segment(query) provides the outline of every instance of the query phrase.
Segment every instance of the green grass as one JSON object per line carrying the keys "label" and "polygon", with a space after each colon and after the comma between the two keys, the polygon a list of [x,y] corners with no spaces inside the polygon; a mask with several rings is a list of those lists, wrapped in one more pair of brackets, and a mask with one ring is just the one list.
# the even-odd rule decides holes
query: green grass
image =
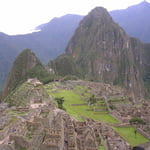
{"label": "green grass", "polygon": [[26,148],[21,148],[18,150],[26,150]]}
{"label": "green grass", "polygon": [[99,145],[98,150],[105,150],[104,146],[100,146]]}
{"label": "green grass", "polygon": [[24,112],[14,111],[11,110],[7,112],[10,114],[12,114],[10,115],[15,117],[18,116],[23,116],[27,115],[27,112]]}
{"label": "green grass", "polygon": [[90,90],[80,85],[76,85],[76,87],[74,89],[80,92],[81,91],[89,92],[88,91]]}
{"label": "green grass", "polygon": [[112,127],[115,131],[127,141],[130,145],[134,146],[148,142],[150,140],[147,139],[142,135],[137,132],[136,137],[134,131],[136,130],[132,127]]}
{"label": "green grass", "polygon": [[118,121],[109,114],[93,114],[97,112],[91,111],[87,111],[87,109],[91,109],[92,107],[86,105],[74,106],[71,104],[82,104],[86,103],[85,101],[81,100],[81,96],[77,94],[72,90],[57,90],[57,92],[52,92],[52,90],[48,90],[49,94],[53,96],[54,98],[59,97],[64,97],[64,104],[63,104],[66,109],[67,112],[75,118],[81,121],[82,121],[82,117],[91,118],[95,120],[109,123],[118,123]]}

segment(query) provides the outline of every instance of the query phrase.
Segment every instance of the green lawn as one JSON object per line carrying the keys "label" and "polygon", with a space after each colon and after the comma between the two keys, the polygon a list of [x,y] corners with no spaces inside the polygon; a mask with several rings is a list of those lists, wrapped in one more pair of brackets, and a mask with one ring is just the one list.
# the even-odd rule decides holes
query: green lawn
{"label": "green lawn", "polygon": [[98,150],[105,150],[104,146],[100,146],[99,145]]}
{"label": "green lawn", "polygon": [[[48,93],[55,98],[58,97],[64,97],[64,104],[63,104],[66,109],[67,112],[71,115],[77,119],[81,121],[82,119],[82,117],[91,118],[95,120],[96,120],[109,123],[118,123],[118,121],[109,114],[93,114],[97,112],[91,111],[87,111],[87,109],[92,109],[92,107],[88,106],[84,103],[87,103],[80,98],[83,97],[77,94],[72,90],[55,90],[58,92],[52,92],[52,90],[48,90]],[[75,106],[71,105],[74,104],[84,104],[86,105]],[[105,110],[104,113],[106,112]]]}
{"label": "green lawn", "polygon": [[132,127],[112,127],[115,131],[127,141],[130,145],[134,146],[148,142],[149,140],[145,138],[145,137],[138,133],[137,133],[135,137],[135,131],[134,133],[135,129]]}

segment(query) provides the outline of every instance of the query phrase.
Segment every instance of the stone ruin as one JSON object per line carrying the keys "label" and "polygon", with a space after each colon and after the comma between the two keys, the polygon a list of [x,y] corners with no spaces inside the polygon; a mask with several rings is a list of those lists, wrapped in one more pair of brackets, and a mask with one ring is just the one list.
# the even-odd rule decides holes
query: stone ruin
{"label": "stone ruin", "polygon": [[4,110],[8,109],[8,104],[6,103],[0,103],[0,112]]}
{"label": "stone ruin", "polygon": [[[99,145],[103,144],[106,150],[129,150],[130,148],[128,144],[113,130],[107,125],[102,123],[96,122],[91,119],[87,119],[83,122],[77,121],[71,118],[67,113],[63,111],[53,107],[49,109],[47,107],[46,114],[49,110],[49,113],[43,119],[42,114],[45,106],[33,109],[31,109],[24,120],[20,118],[9,127],[4,129],[2,133],[8,136],[6,141],[1,144],[8,144],[13,149],[18,150],[22,149],[31,150],[84,150],[99,150],[98,147]],[[3,134],[0,132],[0,136]]]}
{"label": "stone ruin", "polygon": [[[38,107],[32,108],[30,107],[26,108],[14,108],[18,111],[24,112],[28,112],[25,117],[18,117],[16,121],[13,122],[9,125],[7,127],[3,126],[2,131],[0,131],[0,147],[3,143],[13,150],[18,150],[22,149],[29,150],[99,150],[97,146],[104,145],[106,150],[129,150],[131,149],[127,142],[115,132],[111,127],[106,124],[97,122],[91,119],[86,119],[82,122],[74,120],[65,112],[59,109],[55,108],[52,103],[45,103],[42,99]],[[136,110],[132,109],[127,113],[122,114],[122,116],[130,115],[130,113],[136,114]],[[145,105],[142,105],[140,111],[144,111],[146,115],[148,111],[147,106],[145,109]],[[34,100],[32,104],[36,103]],[[37,97],[42,95],[38,94]]]}
{"label": "stone ruin", "polygon": [[32,78],[30,79],[29,80],[28,78],[27,83],[31,83],[32,85],[37,86],[42,85],[42,83],[36,78]]}

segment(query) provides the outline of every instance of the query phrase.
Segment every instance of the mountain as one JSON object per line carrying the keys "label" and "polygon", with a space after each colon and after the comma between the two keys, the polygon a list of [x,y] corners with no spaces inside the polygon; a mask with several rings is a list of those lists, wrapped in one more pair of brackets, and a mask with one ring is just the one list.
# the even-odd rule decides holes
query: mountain
{"label": "mountain", "polygon": [[18,52],[16,47],[12,42],[11,44],[10,38],[11,37],[3,33],[0,33],[0,90],[2,89],[7,76],[9,72],[9,70],[11,67],[13,61],[16,56],[17,56]]}
{"label": "mountain", "polygon": [[[94,82],[79,80],[57,82],[52,82],[48,83],[50,75],[34,53],[30,50],[26,49],[19,54],[15,60],[8,78],[4,91],[5,100],[0,105],[0,150],[91,150],[108,149],[125,150],[138,148],[139,149],[150,149],[150,133],[149,129],[150,125],[150,120],[149,101],[142,98],[145,94],[144,87],[144,81],[149,81],[150,72],[149,67],[150,61],[148,56],[150,51],[150,44],[143,44],[138,39],[130,38],[119,25],[114,22],[108,13],[105,8],[97,7],[90,12],[81,22],[75,32],[66,49],[64,54],[51,61],[48,68],[55,70],[56,74],[64,76],[72,74],[81,78],[94,80],[102,82]],[[130,96],[135,96],[135,99],[130,98]],[[141,101],[137,101],[139,97]]]}
{"label": "mountain", "polygon": [[7,76],[9,72],[11,66],[16,56],[23,50],[27,48],[32,49],[40,59],[43,63],[47,63],[49,60],[54,58],[62,53],[66,47],[67,43],[71,37],[80,20],[82,19],[82,16],[77,15],[73,15],[69,14],[71,15],[66,15],[62,17],[53,19],[49,22],[45,24],[38,27],[37,26],[37,30],[41,30],[39,32],[35,32],[30,34],[23,35],[9,36],[5,34],[1,33],[0,34],[0,90],[2,89]]}
{"label": "mountain", "polygon": [[19,85],[21,84],[29,78],[36,78],[40,80],[42,82],[46,82],[50,79],[50,75],[46,69],[45,68],[40,61],[31,50],[27,49],[23,51],[17,57],[14,62],[10,72],[7,80],[6,83],[3,94],[3,99],[10,93]]}
{"label": "mountain", "polygon": [[65,76],[69,74],[76,75],[82,78],[91,79],[95,81],[102,81],[111,84],[124,86],[129,92],[138,97],[143,97],[145,94],[143,76],[145,60],[144,46],[138,39],[128,37],[128,36],[120,26],[113,21],[111,17],[105,9],[100,7],[94,9],[81,21],[79,26],[76,30],[67,47],[64,54],[51,62],[49,66],[53,68],[57,74]]}
{"label": "mountain", "polygon": [[123,10],[119,10],[111,11],[110,13],[114,20],[115,21],[122,27],[124,28],[124,29],[128,34],[129,35],[138,38],[142,41],[145,42],[150,42],[150,9],[150,3],[144,1],[139,4],[129,7],[128,8]]}
{"label": "mountain", "polygon": [[49,22],[45,24],[41,25],[36,28],[37,30],[41,30],[39,32],[35,32],[30,34],[13,36],[11,38],[11,42],[17,45],[18,49],[21,50],[28,48],[32,49],[32,51],[36,53],[36,54],[40,59],[43,63],[47,63],[49,60],[54,58],[62,53],[66,47],[67,44],[77,26],[79,22],[82,18],[82,16],[77,15],[73,15],[69,14],[71,15],[66,15],[62,17],[53,19]]}
{"label": "mountain", "polygon": [[[0,34],[0,90],[2,90],[4,83],[9,72],[11,66],[15,58],[23,49],[30,48],[40,59],[43,63],[47,63],[50,59],[53,59],[59,55],[63,53],[68,43],[79,23],[83,17],[83,16],[69,14],[61,17],[52,19],[51,21],[45,24],[41,25],[36,28],[36,30],[40,30],[39,32],[35,32],[30,34],[23,35],[9,36],[5,34],[1,33]],[[145,1],[137,5],[135,5],[123,10],[118,10],[110,12],[110,13],[113,18],[120,26],[124,28],[124,29],[130,37],[131,36],[138,38],[142,41],[145,42],[150,42],[149,35],[150,34],[149,30],[150,24],[149,15],[150,17],[150,4]]]}

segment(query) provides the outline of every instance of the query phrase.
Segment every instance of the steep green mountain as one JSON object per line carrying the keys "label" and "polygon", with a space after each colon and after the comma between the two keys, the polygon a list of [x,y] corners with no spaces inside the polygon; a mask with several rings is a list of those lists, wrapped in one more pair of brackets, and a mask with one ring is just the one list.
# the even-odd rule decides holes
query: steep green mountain
{"label": "steep green mountain", "polygon": [[3,33],[0,33],[0,92],[3,86],[7,76],[9,72],[9,70],[15,57],[18,53],[17,49],[10,40],[10,36],[7,35]]}
{"label": "steep green mountain", "polygon": [[3,98],[4,98],[20,84],[27,80],[29,78],[36,78],[40,80],[42,82],[46,82],[50,79],[50,75],[46,69],[45,68],[40,61],[31,50],[27,49],[20,53],[20,54],[15,60],[12,67],[7,80],[4,90],[3,94]]}
{"label": "steep green mountain", "polygon": [[67,44],[73,33],[79,22],[82,18],[82,16],[76,15],[66,15],[64,16],[59,18],[55,18],[53,19],[49,22],[45,24],[38,27],[36,28],[41,31],[29,34],[23,35],[9,36],[5,34],[1,33],[0,34],[0,90],[1,90],[3,86],[10,69],[11,66],[15,58],[18,54],[20,52],[24,49],[28,48],[32,50],[40,59],[43,63],[47,63],[49,60],[54,58],[62,53],[66,47]]}
{"label": "steep green mountain", "polygon": [[124,28],[124,29],[128,34],[128,35],[139,38],[141,41],[146,42],[150,42],[150,9],[150,3],[144,1],[139,4],[126,8],[128,9],[121,10],[117,10],[110,12],[110,13],[114,20],[115,21],[122,27]]}
{"label": "steep green mountain", "polygon": [[134,95],[141,97],[145,95],[144,89],[143,76],[142,72],[144,71],[145,57],[144,49],[144,45],[137,39],[128,37],[124,30],[120,27],[113,21],[111,17],[105,9],[100,7],[97,7],[91,11],[88,15],[84,17],[72,38],[69,43],[64,54],[55,60],[50,63],[50,67],[54,69],[57,74],[64,75],[72,74],[73,75],[77,75],[80,77],[90,79],[97,81],[102,81],[109,84],[120,85],[125,87]]}

